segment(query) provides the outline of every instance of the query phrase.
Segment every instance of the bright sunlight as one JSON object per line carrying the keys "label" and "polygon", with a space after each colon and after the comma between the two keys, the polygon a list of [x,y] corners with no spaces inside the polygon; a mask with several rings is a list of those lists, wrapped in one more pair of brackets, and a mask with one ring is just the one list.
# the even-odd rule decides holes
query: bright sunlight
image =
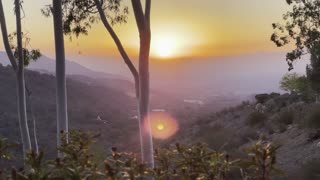
{"label": "bright sunlight", "polygon": [[161,37],[155,38],[153,42],[152,47],[153,54],[161,58],[166,58],[176,56],[178,52],[177,51],[178,41],[173,37],[168,36],[166,37]]}

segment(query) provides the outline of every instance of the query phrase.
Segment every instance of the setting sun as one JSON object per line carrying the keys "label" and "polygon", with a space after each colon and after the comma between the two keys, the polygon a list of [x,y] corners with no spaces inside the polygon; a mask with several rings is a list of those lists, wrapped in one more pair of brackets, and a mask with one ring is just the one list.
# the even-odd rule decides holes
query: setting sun
{"label": "setting sun", "polygon": [[174,51],[176,51],[177,43],[173,37],[161,37],[157,39],[156,38],[153,44],[153,50],[156,56],[158,56],[162,58],[165,58],[174,56],[177,52]]}

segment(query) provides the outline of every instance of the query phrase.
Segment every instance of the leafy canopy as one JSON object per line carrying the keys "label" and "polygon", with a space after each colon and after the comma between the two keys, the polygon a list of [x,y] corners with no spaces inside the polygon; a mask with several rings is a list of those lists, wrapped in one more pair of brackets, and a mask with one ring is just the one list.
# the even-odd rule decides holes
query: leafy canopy
{"label": "leafy canopy", "polygon": [[272,25],[275,32],[272,34],[271,39],[278,47],[281,47],[293,43],[295,44],[295,49],[287,53],[286,59],[289,66],[289,70],[293,70],[293,62],[297,59],[301,58],[301,56],[307,53],[310,53],[311,50],[320,46],[320,9],[320,0],[286,0],[287,4],[293,8],[289,11],[283,15],[284,24],[277,23],[273,23]]}
{"label": "leafy canopy", "polygon": [[[87,35],[89,30],[93,24],[100,20],[97,9],[96,10],[96,5],[94,0],[63,0],[62,3],[63,11],[64,33],[70,36],[74,34],[77,38],[80,35]],[[105,13],[107,18],[110,20],[111,25],[114,25],[118,23],[127,23],[127,16],[129,13],[128,7],[124,5],[123,0],[99,0],[101,6]],[[47,17],[52,16],[52,5],[48,5],[47,7],[41,10],[43,15]]]}
{"label": "leafy canopy", "polygon": [[[33,49],[29,50],[28,47],[30,43],[30,38],[24,33],[22,33],[23,47],[24,65],[24,66],[28,66],[29,65],[31,61],[35,61],[39,59],[42,55],[39,49]],[[13,52],[15,58],[18,59],[18,48],[14,42],[16,42],[17,34],[16,32],[15,32],[8,35],[10,45]]]}
{"label": "leafy canopy", "polygon": [[280,82],[280,88],[285,91],[288,91],[292,93],[303,94],[308,90],[309,86],[309,82],[306,76],[302,76],[296,73],[290,73],[285,75],[284,75],[281,81]]}

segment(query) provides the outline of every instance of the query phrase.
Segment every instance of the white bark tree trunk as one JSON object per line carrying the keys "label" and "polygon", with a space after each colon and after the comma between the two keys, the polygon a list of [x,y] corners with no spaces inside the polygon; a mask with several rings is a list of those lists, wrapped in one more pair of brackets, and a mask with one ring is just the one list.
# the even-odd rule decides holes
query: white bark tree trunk
{"label": "white bark tree trunk", "polygon": [[10,62],[12,66],[14,71],[16,72],[17,68],[17,65],[16,60],[12,52],[9,41],[8,36],[7,28],[6,25],[6,21],[4,13],[4,9],[3,7],[2,0],[0,0],[0,21],[2,36],[3,42],[5,49],[6,52]]}
{"label": "white bark tree trunk", "polygon": [[151,7],[151,0],[146,0],[145,13],[144,12],[141,4],[141,0],[131,0],[133,8],[137,26],[139,31],[140,42],[139,61],[139,111],[140,133],[141,147],[142,157],[142,161],[152,168],[154,167],[154,156],[153,141],[150,123],[149,110],[150,85],[149,72],[149,60],[151,41],[150,17]]}
{"label": "white bark tree trunk", "polygon": [[103,8],[102,8],[99,0],[94,0],[101,19],[106,29],[111,36],[115,43],[118,49],[121,56],[131,72],[134,78],[136,90],[136,95],[138,103],[139,131],[140,130],[141,156],[141,160],[149,166],[147,167],[154,167],[153,146],[152,136],[151,132],[149,116],[149,63],[150,43],[151,39],[150,26],[150,16],[151,0],[146,0],[146,5],[145,16],[143,13],[140,0],[132,0],[132,3],[140,35],[140,42],[139,65],[139,72],[138,72],[125,50],[120,40],[110,24],[107,19]]}
{"label": "white bark tree trunk", "polygon": [[25,156],[26,152],[32,149],[29,131],[27,116],[26,105],[25,81],[24,78],[24,58],[22,40],[21,16],[20,4],[20,0],[15,0],[15,7],[17,35],[18,60],[17,77],[17,85],[18,105],[18,109],[20,129],[22,138],[23,150]]}
{"label": "white bark tree trunk", "polygon": [[[56,91],[57,109],[57,146],[59,147],[61,143],[60,138],[61,132],[68,133],[68,126],[67,103],[67,93],[66,89],[65,60],[64,37],[63,31],[62,10],[62,0],[54,0],[52,1],[53,5],[53,10],[54,32],[55,41],[56,61],[56,82],[57,87]],[[68,139],[68,135],[67,133],[67,137]]]}
{"label": "white bark tree trunk", "polygon": [[149,75],[149,62],[150,40],[150,36],[147,31],[141,39],[140,47],[139,64],[139,80],[140,84],[139,89],[139,120],[141,148],[142,157],[142,161],[146,163],[150,167],[154,168],[153,142],[151,128],[150,124],[149,111],[150,84]]}
{"label": "white bark tree trunk", "polygon": [[33,136],[35,148],[36,153],[39,153],[39,149],[38,140],[37,132],[36,119],[34,114],[32,101],[31,98],[31,93],[26,87],[27,97],[27,102],[29,102],[28,105],[31,118],[33,126]]}

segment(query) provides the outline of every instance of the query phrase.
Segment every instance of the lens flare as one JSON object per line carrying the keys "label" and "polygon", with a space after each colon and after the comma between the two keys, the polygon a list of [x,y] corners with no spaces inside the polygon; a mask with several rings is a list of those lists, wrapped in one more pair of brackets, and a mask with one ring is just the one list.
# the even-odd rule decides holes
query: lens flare
{"label": "lens flare", "polygon": [[164,125],[162,124],[158,124],[157,127],[158,130],[160,131],[164,129]]}
{"label": "lens flare", "polygon": [[[176,120],[172,117],[166,113],[162,112],[154,112],[149,115],[150,120],[150,124],[152,136],[157,139],[161,139],[162,140],[167,139],[171,137],[177,133],[178,129],[178,124]],[[143,128],[147,128],[145,122],[145,127]]]}

